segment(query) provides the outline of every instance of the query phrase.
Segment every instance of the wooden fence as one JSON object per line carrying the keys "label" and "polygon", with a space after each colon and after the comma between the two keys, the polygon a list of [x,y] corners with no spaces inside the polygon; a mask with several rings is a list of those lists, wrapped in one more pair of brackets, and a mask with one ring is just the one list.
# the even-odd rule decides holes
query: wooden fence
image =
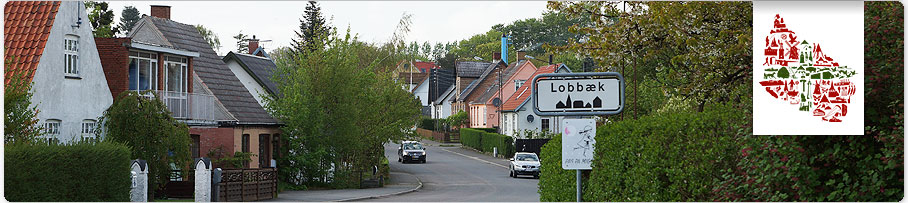
{"label": "wooden fence", "polygon": [[275,197],[277,193],[277,168],[263,168],[261,169],[227,169],[222,171],[221,181],[219,184],[219,189],[218,200],[229,202],[252,201],[271,199]]}
{"label": "wooden fence", "polygon": [[436,141],[446,143],[454,142],[458,142],[460,141],[459,136],[459,134],[455,133],[446,133],[428,130],[427,129],[417,128],[417,134],[418,134],[426,138],[431,138],[435,140]]}

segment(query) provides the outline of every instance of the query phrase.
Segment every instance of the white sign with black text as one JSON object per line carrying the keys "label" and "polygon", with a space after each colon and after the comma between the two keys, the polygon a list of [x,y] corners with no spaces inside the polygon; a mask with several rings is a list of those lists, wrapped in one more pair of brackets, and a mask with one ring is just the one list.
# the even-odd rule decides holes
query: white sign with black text
{"label": "white sign with black text", "polygon": [[564,119],[561,130],[562,134],[562,168],[566,170],[592,170],[591,163],[593,158],[595,142],[596,128],[595,119]]}
{"label": "white sign with black text", "polygon": [[584,79],[542,79],[538,81],[537,86],[538,90],[536,95],[538,110],[542,112],[560,112],[583,111],[616,111],[621,109],[621,96],[620,82],[618,78],[612,78],[592,79],[586,78]]}

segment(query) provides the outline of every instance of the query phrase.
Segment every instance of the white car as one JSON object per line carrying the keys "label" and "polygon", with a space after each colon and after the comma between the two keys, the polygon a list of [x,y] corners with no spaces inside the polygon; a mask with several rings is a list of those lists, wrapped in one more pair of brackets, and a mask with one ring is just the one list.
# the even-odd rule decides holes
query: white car
{"label": "white car", "polygon": [[510,159],[509,169],[510,171],[509,175],[512,177],[517,178],[518,175],[531,175],[535,178],[539,178],[540,168],[540,162],[538,157],[535,153],[523,152],[515,153],[514,157]]}
{"label": "white car", "polygon": [[413,161],[417,162],[426,163],[426,155],[427,155],[425,150],[426,148],[422,146],[420,142],[414,141],[403,141],[398,148],[398,155],[399,157],[398,162],[406,163],[407,162]]}

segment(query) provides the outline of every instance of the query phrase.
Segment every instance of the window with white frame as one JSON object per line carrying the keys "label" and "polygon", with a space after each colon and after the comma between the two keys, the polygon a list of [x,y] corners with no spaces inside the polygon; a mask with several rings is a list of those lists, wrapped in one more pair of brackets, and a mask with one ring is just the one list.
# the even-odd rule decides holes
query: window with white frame
{"label": "window with white frame", "polygon": [[541,126],[542,132],[548,132],[550,128],[550,123],[548,118],[545,118],[541,119]]}
{"label": "window with white frame", "polygon": [[45,121],[44,125],[44,129],[45,133],[44,137],[48,143],[55,143],[59,142],[59,138],[61,125],[61,120],[55,119],[49,119]]}
{"label": "window with white frame", "polygon": [[74,35],[66,35],[64,38],[64,70],[66,76],[78,76],[80,71],[79,66],[79,37]]}
{"label": "window with white frame", "polygon": [[188,59],[184,57],[165,56],[165,90],[169,92],[187,92],[187,79]]}
{"label": "window with white frame", "polygon": [[157,90],[158,66],[157,54],[144,52],[130,51],[129,60],[130,58],[129,71],[129,90],[134,90],[138,91],[147,90]]}
{"label": "window with white frame", "polygon": [[84,119],[82,123],[82,128],[81,132],[83,139],[94,139],[96,138],[95,133],[96,125],[97,121],[90,119]]}
{"label": "window with white frame", "polygon": [[515,82],[515,91],[521,87],[526,81],[527,80],[517,80],[513,81]]}

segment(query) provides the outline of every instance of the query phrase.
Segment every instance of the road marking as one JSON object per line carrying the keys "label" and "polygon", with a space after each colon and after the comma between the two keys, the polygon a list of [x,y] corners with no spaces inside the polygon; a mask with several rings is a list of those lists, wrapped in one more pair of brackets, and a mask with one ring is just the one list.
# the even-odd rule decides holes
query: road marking
{"label": "road marking", "polygon": [[481,162],[483,162],[497,166],[503,167],[504,168],[509,169],[507,166],[492,162],[488,161],[475,157],[466,155],[456,152],[446,149],[442,149],[442,150],[459,155],[465,157],[477,160]]}

